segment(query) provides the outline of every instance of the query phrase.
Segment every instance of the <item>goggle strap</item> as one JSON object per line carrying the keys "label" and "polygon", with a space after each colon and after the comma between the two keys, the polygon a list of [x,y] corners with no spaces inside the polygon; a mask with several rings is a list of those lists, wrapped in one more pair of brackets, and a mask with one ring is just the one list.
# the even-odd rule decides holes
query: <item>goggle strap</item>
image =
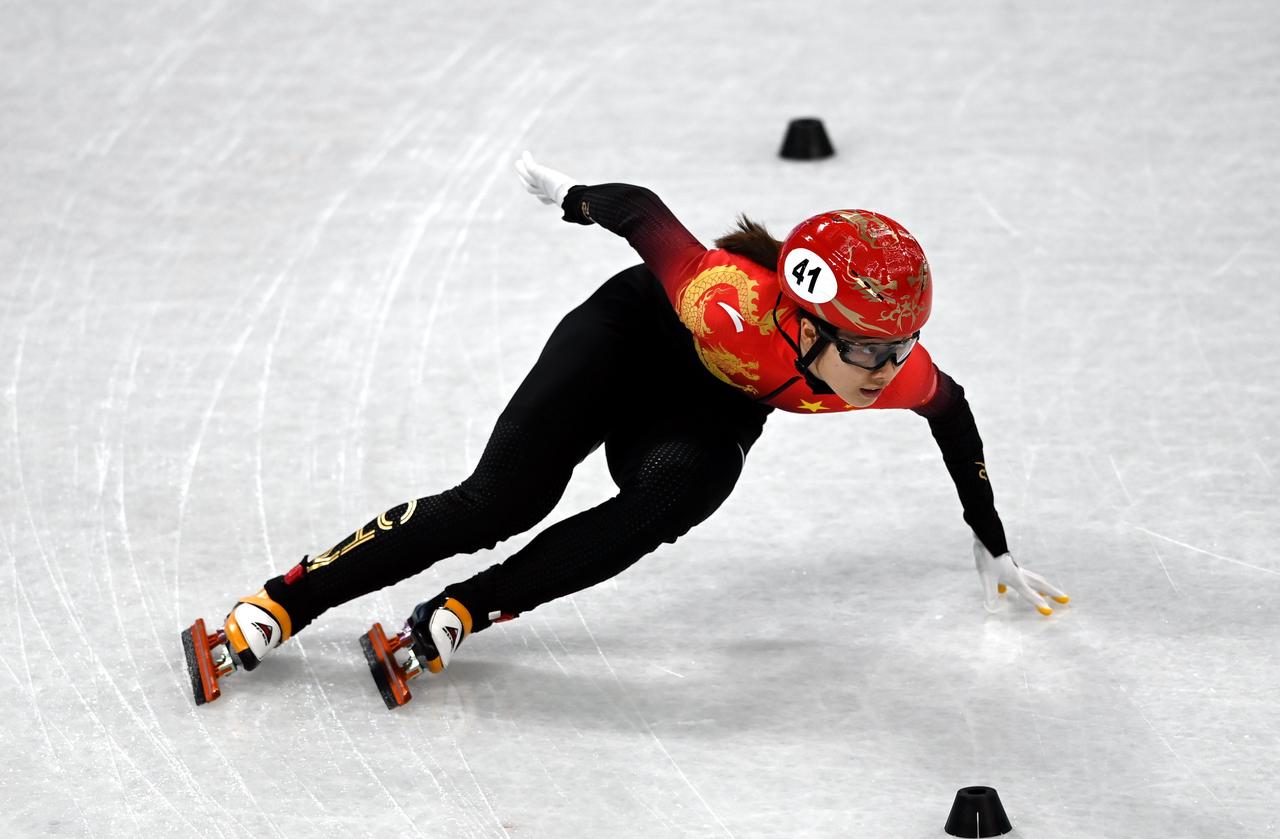
{"label": "goggle strap", "polygon": [[[807,384],[815,394],[830,394],[834,392],[826,383],[819,379],[809,370],[809,366],[830,342],[818,328],[818,338],[808,353],[802,353],[797,340],[793,340],[781,327],[776,313],[784,295],[779,292],[771,313],[775,327],[798,356],[795,365],[798,372],[802,374]],[[769,398],[783,391],[797,380],[793,378],[774,392],[763,398]],[[798,335],[802,325],[802,318],[797,316]]]}

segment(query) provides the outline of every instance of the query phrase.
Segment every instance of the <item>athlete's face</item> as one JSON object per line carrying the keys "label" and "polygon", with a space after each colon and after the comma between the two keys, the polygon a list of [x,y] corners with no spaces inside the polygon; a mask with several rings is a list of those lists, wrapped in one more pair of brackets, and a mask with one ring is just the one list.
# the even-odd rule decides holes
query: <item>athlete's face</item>
{"label": "athlete's face", "polygon": [[[849,404],[858,408],[869,407],[878,399],[883,390],[897,375],[901,368],[892,357],[878,370],[872,371],[843,361],[835,345],[829,343],[810,367],[811,371]],[[800,338],[800,349],[806,353],[818,338],[816,328],[807,320],[803,320]],[[839,336],[850,341],[875,341],[864,336],[859,336],[842,330]]]}

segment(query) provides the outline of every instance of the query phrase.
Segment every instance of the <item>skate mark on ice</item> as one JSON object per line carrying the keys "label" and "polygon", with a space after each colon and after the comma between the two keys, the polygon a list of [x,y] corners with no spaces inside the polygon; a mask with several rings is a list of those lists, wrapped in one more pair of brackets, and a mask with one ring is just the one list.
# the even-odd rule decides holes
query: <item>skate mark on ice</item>
{"label": "skate mark on ice", "polygon": [[1015,238],[1022,238],[1022,234],[1009,222],[1003,217],[983,192],[979,190],[975,190],[974,195],[989,215],[998,225]]}
{"label": "skate mark on ice", "polygon": [[369,763],[349,732],[345,724],[334,708],[312,664],[302,639],[293,639],[303,660],[304,666],[323,701],[324,709],[333,723],[333,727],[351,747],[351,752],[364,771],[374,782],[391,804],[395,812],[403,818],[415,835],[420,835],[412,819],[385,785]]}
{"label": "skate mark on ice", "polygon": [[[312,251],[318,243],[321,231],[346,193],[342,193],[330,206],[327,213],[322,213],[320,224],[313,228],[305,249],[295,253],[290,260],[276,275],[267,291],[258,302],[247,327],[242,332],[217,382],[210,400],[202,417],[196,440],[184,465],[179,501],[177,532],[174,553],[174,563],[177,569],[181,568],[181,545],[186,506],[200,450],[214,410],[233,369],[264,311],[283,285],[298,262]],[[280,834],[280,830],[250,793],[245,783],[209,732],[202,717],[191,708],[192,719],[200,729],[205,740],[226,766],[228,774],[234,778],[248,799],[253,801],[258,811],[268,822],[275,833]],[[175,613],[179,610],[181,587],[176,582],[181,579],[180,571],[176,570],[173,601]]]}
{"label": "skate mark on ice", "polygon": [[[562,800],[568,801],[572,798],[567,794],[564,788],[552,773],[547,761],[543,758],[543,754],[540,750],[535,756],[539,767],[545,777],[548,784]],[[553,661],[565,676],[570,676],[568,670],[554,653],[541,634],[537,632],[536,625],[540,620],[536,615],[527,617],[529,627],[534,630],[534,635],[547,651]],[[570,652],[551,624],[544,622],[543,628],[550,633],[552,640],[567,657]],[[550,740],[550,747],[558,755],[565,755],[564,738],[556,737]],[[572,719],[567,719],[572,728],[575,736],[581,739],[584,735]],[[515,650],[514,644],[508,638],[508,649]],[[513,719],[513,723],[518,725],[518,721]],[[526,641],[525,649],[529,648]]]}
{"label": "skate mark on ice", "polygon": [[1131,525],[1136,529],[1151,536],[1171,543],[1192,551],[1199,553],[1224,561],[1257,571],[1275,576],[1280,576],[1280,571],[1255,565],[1188,544],[1137,525]]}
{"label": "skate mark on ice", "polygon": [[1124,494],[1127,501],[1132,506],[1134,502],[1121,475],[1117,465],[1113,456],[1108,455],[1108,459],[1115,475],[1117,481]]}
{"label": "skate mark on ice", "polygon": [[[554,84],[547,85],[542,77],[533,73],[521,74],[517,76],[542,95],[536,103],[530,101],[528,96],[512,96],[510,101],[521,101],[527,105],[519,112],[520,121],[509,143],[503,145],[499,157],[506,155],[506,149],[526,148],[524,138],[552,104],[570,110],[587,86],[582,83],[590,77],[585,71],[577,71],[566,75]],[[500,398],[507,394],[505,362],[506,354],[503,348],[502,339],[509,329],[501,327],[504,308],[501,304],[500,284],[505,280],[510,283],[511,278],[500,277],[498,272],[490,272],[490,311],[497,313],[499,326],[493,337],[493,356],[496,360],[497,386]],[[483,187],[483,192],[488,193],[499,176],[511,173],[510,160],[502,160],[491,172]],[[614,53],[615,60],[632,50],[630,46]],[[468,216],[468,228],[474,219],[474,212]],[[566,94],[566,88],[577,87]]]}
{"label": "skate mark on ice", "polygon": [[[196,438],[185,464],[185,471],[182,480],[178,511],[177,536],[174,553],[174,561],[180,568],[181,544],[186,507],[197,461],[211,418],[228,380],[249,338],[256,329],[262,314],[287,280],[291,279],[291,273],[297,265],[314,251],[325,228],[341,203],[346,199],[347,192],[343,191],[322,211],[316,224],[312,226],[301,250],[295,250],[289,260],[273,278],[265,294],[258,300],[247,325],[233,347],[231,357],[225,365],[214,387],[212,396],[204,411]],[[179,587],[175,586],[175,611],[178,605],[177,594]]]}
{"label": "skate mark on ice", "polygon": [[1139,531],[1143,531],[1147,537],[1146,541],[1175,593],[1180,596],[1182,594],[1173,580],[1158,546],[1152,537],[1155,535],[1147,531],[1140,527],[1135,526]]}
{"label": "skate mark on ice", "polygon": [[[110,672],[92,652],[93,644],[76,611],[60,568],[55,568],[43,543],[26,486],[21,448],[21,423],[18,410],[19,387],[29,320],[49,307],[44,303],[24,317],[15,352],[13,379],[10,386],[10,414],[13,445],[14,477],[29,526],[30,540],[41,560],[53,589],[67,615],[67,624],[74,632],[81,648],[89,651],[94,663],[108,682],[114,685]],[[19,581],[16,555],[14,569],[15,609],[17,594],[22,595],[35,626],[49,623],[49,615],[40,622],[26,594],[26,588]],[[33,709],[52,754],[57,754],[34,693],[34,680],[31,684],[31,700]],[[30,677],[31,670],[19,619],[18,628],[24,663]],[[42,638],[52,654],[50,637],[42,632],[36,636]],[[39,273],[33,286],[33,292],[40,284]],[[68,212],[73,201],[69,201],[63,212]]]}
{"label": "skate mark on ice", "polygon": [[[109,378],[111,384],[110,405],[120,404],[116,412],[115,428],[105,420],[99,424],[100,436],[96,448],[107,453],[100,465],[97,511],[101,526],[98,530],[99,549],[95,554],[106,559],[102,564],[108,599],[121,638],[128,638],[132,633],[121,610],[121,600],[112,571],[112,552],[108,543],[107,498],[108,474],[115,472],[113,499],[120,539],[137,595],[142,602],[146,603],[146,591],[139,578],[128,523],[125,498],[125,437],[130,399],[135,389],[137,369],[144,341],[160,305],[156,302],[152,307],[144,327],[136,332],[128,363],[128,376],[122,380],[114,371]],[[129,705],[117,687],[116,692],[138,728],[142,730],[175,773],[180,784],[185,782],[188,793],[199,793],[199,784],[188,766],[173,752],[171,742],[156,737],[153,732],[161,730],[161,723],[146,689],[139,692],[147,721]],[[148,620],[147,624],[155,644],[156,657],[166,665],[172,677],[174,671],[170,654],[160,637],[157,620]],[[127,643],[120,645],[138,685],[146,685],[145,675],[138,661],[136,645]],[[129,788],[114,751],[111,758],[123,792]],[[143,832],[132,803],[125,795],[138,835]],[[123,397],[117,400],[117,383],[124,381]],[[114,447],[107,442],[110,436],[116,437]]]}
{"label": "skate mark on ice", "polygon": [[[367,343],[359,379],[361,385],[352,414],[350,427],[354,428],[356,419],[367,410],[378,351],[394,299],[404,281],[414,257],[419,253],[421,244],[432,222],[444,207],[443,195],[437,195],[424,212],[417,217],[410,233],[402,238],[402,242],[396,251],[397,258],[378,284],[382,291],[376,308],[375,325],[370,331],[373,339]],[[401,124],[392,130],[370,159],[361,164],[360,180],[372,174],[390,152],[423,123],[428,114],[434,115],[434,119],[424,133],[424,137],[430,137],[435,129],[443,123],[445,116],[442,112],[422,107],[422,102],[415,102],[401,118]],[[436,67],[431,75],[437,78],[464,55],[470,45],[466,44],[454,51],[443,67]],[[453,275],[447,273],[439,275],[438,289],[448,285]],[[455,170],[451,180],[455,180],[472,167],[464,166]],[[419,376],[412,381],[422,381]],[[397,191],[395,199],[400,199]]]}
{"label": "skate mark on ice", "polygon": [[1235,815],[1231,807],[1225,804],[1215,793],[1211,787],[1202,780],[1201,774],[1189,767],[1180,755],[1154,725],[1134,698],[1125,693],[1126,697],[1150,730],[1177,762],[1182,769],[1186,779],[1198,786],[1218,805],[1238,828],[1244,831],[1245,825]]}
{"label": "skate mark on ice", "polygon": [[[448,283],[442,281],[435,284],[436,289],[428,309],[427,318],[418,343],[415,370],[412,381],[417,382],[423,381],[427,356],[427,349],[444,290]],[[434,191],[435,196],[418,219],[419,225],[424,225],[439,214],[449,202],[448,193],[465,173],[465,167],[461,164],[470,162],[465,155],[463,161],[450,169],[450,174],[441,189]],[[459,45],[447,59],[435,66],[429,78],[436,79],[444,78],[478,44],[484,41],[484,37],[478,36]],[[436,129],[444,123],[444,114],[438,114],[436,118],[422,136],[423,141],[430,139]],[[496,57],[492,54],[484,56],[480,63],[468,62],[473,66],[489,67],[494,64]],[[425,272],[428,276],[444,277],[442,273],[431,271],[429,262]],[[486,26],[480,30],[481,35],[492,26]]]}
{"label": "skate mark on ice", "polygon": [[972,96],[996,71],[1000,66],[1008,61],[1008,56],[1004,56],[992,62],[975,74],[963,88],[952,109],[952,118],[959,119],[967,108],[968,101]]}
{"label": "skate mark on ice", "polygon": [[[132,107],[137,102],[149,103],[144,113],[157,106],[150,104],[157,101],[157,97],[145,95],[158,92],[172,77],[182,65],[192,58],[198,48],[203,45],[214,20],[222,13],[225,2],[205,7],[200,17],[183,32],[176,32],[157,45],[155,56],[148,67],[140,72],[132,75],[130,82],[120,93],[120,101]],[[107,145],[99,153],[105,157],[111,150],[111,145]]]}
{"label": "skate mark on ice", "polygon": [[1242,245],[1221,265],[1210,274],[1210,278],[1219,278],[1229,271],[1251,246],[1252,242],[1247,242]]}
{"label": "skate mark on ice", "polygon": [[[452,203],[450,195],[463,174],[481,169],[489,171],[478,190],[468,194],[472,197],[462,216],[464,221],[445,257],[441,268],[431,274],[449,278],[477,215],[496,183],[501,179],[515,179],[511,174],[511,148],[519,148],[519,143],[552,103],[566,109],[581,91],[556,99],[579,74],[569,74],[552,85],[540,85],[544,80],[535,74],[522,72],[513,88],[518,91],[523,84],[544,92],[536,104],[523,97],[510,110],[510,119],[497,124],[516,125],[515,130],[496,139],[485,133],[469,146],[460,162],[447,179],[424,214],[434,218],[445,205]],[[440,282],[436,286],[419,343],[416,371],[413,381],[422,381],[425,371],[428,345],[448,282]],[[499,393],[506,394],[501,337],[504,330],[498,329],[495,339]],[[491,277],[490,289],[491,301],[498,296],[498,286],[504,280],[495,273]],[[475,163],[476,157],[492,161],[486,168]],[[489,148],[489,155],[480,154],[486,144]]]}
{"label": "skate mark on ice", "polygon": [[[198,835],[198,828],[189,820],[178,805],[160,789],[135,761],[125,743],[121,742],[98,713],[97,707],[86,698],[79,686],[84,674],[78,678],[64,666],[62,658],[57,655],[48,636],[41,633],[37,637],[43,640],[47,654],[41,659],[57,669],[61,676],[59,683],[73,695],[102,738],[108,742],[111,749],[122,758],[136,777],[150,789],[152,799],[162,801],[190,831],[190,835]],[[107,672],[106,681],[119,700],[119,706],[129,714],[142,734],[155,746],[158,753],[172,765],[173,757],[151,728],[142,722]],[[19,584],[19,591],[26,609],[34,620],[36,612],[23,587]],[[93,649],[84,649],[81,655],[90,656],[101,671],[106,671]],[[60,757],[46,730],[46,740],[55,759]],[[68,750],[74,752],[80,747],[68,739]],[[130,788],[121,775],[121,793]],[[193,787],[191,791],[198,794],[198,788]],[[228,819],[235,819],[231,814],[227,814]]]}
{"label": "skate mark on ice", "polygon": [[14,466],[10,483],[16,484],[29,527],[30,541],[39,556],[62,608],[66,613],[69,623],[75,630],[81,643],[88,648],[91,642],[78,618],[74,605],[68,593],[65,577],[51,562],[42,540],[31,498],[26,485],[24,460],[22,456],[21,425],[18,408],[20,382],[29,320],[49,307],[45,303],[24,317],[15,352],[13,376],[9,390],[11,438],[13,442],[13,458]]}
{"label": "skate mark on ice", "polygon": [[[262,373],[259,380],[259,395],[255,428],[255,472],[254,477],[255,493],[264,549],[264,561],[267,574],[272,574],[278,567],[269,538],[263,483],[263,441],[265,425],[265,406],[275,348],[283,331],[283,325],[289,308],[286,304],[281,306],[274,331],[263,352]],[[324,812],[325,806],[300,773],[294,761],[284,761],[285,765],[295,781],[290,788],[304,791],[316,807],[315,812]],[[322,832],[319,823],[308,814],[305,820],[318,832]]]}
{"label": "skate mark on ice", "polygon": [[[28,655],[26,637],[23,631],[23,620],[16,620],[14,624],[18,640],[18,648],[23,668],[26,673],[26,694],[32,712],[49,753],[50,758],[56,760],[58,755],[52,740],[35,692],[33,669]],[[29,603],[22,585],[16,574],[16,564],[15,573],[12,581],[14,593],[13,613],[17,614],[17,602],[19,595]]]}
{"label": "skate mark on ice", "polygon": [[[376,776],[371,767],[336,713],[311,663],[305,640],[299,636],[294,642],[313,683],[322,699],[330,717],[335,723],[343,738],[354,753],[356,759],[378,787],[392,800],[392,804],[400,811],[401,816],[409,820],[407,815]],[[419,749],[409,749],[409,754],[413,756],[413,761],[431,780],[442,797],[446,794],[438,776],[422,763]],[[314,520],[308,518],[307,541],[313,544],[318,542],[314,527]],[[309,439],[316,440],[316,435],[312,434]],[[315,485],[314,477],[308,486]],[[318,412],[310,412],[315,417]],[[340,497],[345,497],[345,493],[340,493]],[[334,752],[331,745],[329,751]],[[440,774],[445,774],[441,768]],[[310,474],[314,476],[314,470]]]}
{"label": "skate mark on ice", "polygon": [[[1201,341],[1200,321],[1192,316],[1188,309],[1185,295],[1176,295],[1178,307],[1185,326],[1197,351],[1214,397],[1222,404],[1231,404],[1236,394],[1227,392],[1222,383],[1222,376],[1215,368]],[[1271,472],[1262,459],[1254,442],[1258,437],[1243,426],[1239,411],[1227,411],[1219,413],[1235,428],[1236,434],[1234,439],[1238,441],[1246,441],[1249,451],[1263,468],[1268,477],[1271,478]]]}
{"label": "skate mark on ice", "polygon": [[537,627],[533,621],[529,621],[529,628],[534,636],[563,675],[569,675],[567,670],[558,657],[554,654],[549,646],[538,631]]}
{"label": "skate mark on ice", "polygon": [[[23,630],[24,622],[18,614],[18,599],[26,603],[27,611],[34,620],[35,614],[19,575],[18,558],[6,539],[6,549],[13,561],[11,582],[14,596],[11,613],[17,618],[14,622],[22,665],[26,673],[26,694],[34,720],[46,747],[51,762],[60,768],[63,764],[50,730],[51,721],[46,719],[36,695],[34,673],[28,651],[27,635]],[[23,480],[18,395],[27,331],[27,320],[32,312],[24,318],[15,349],[13,376],[6,393],[10,408],[13,473],[16,477],[22,502],[32,523],[31,502]],[[73,797],[72,801],[83,824],[88,828],[90,822],[78,800]],[[32,288],[33,293],[38,289],[41,272],[37,272]],[[36,637],[44,637],[48,646],[48,638],[40,632]],[[59,591],[59,597],[65,599],[65,595]],[[33,311],[42,311],[42,306]],[[66,737],[59,731],[59,737]]]}
{"label": "skate mark on ice", "polygon": [[[160,308],[157,300],[152,306],[144,325],[135,332],[134,344],[119,410],[113,444],[108,440],[110,425],[105,421],[100,424],[101,434],[98,447],[102,454],[98,502],[102,525],[100,532],[103,557],[111,557],[107,543],[106,490],[108,475],[115,464],[114,503],[119,534],[128,562],[129,572],[140,600],[145,603],[147,590],[139,577],[128,518],[126,498],[127,449],[125,445],[126,433],[131,427],[127,421],[130,404],[136,389],[138,367],[144,344]],[[179,623],[177,610],[159,620],[149,620],[148,624],[158,657],[173,675],[179,672],[174,668],[169,648],[160,634],[160,623]],[[128,632],[115,591],[110,560],[105,565],[112,607],[124,638]],[[143,675],[132,645],[123,645],[140,683]],[[158,728],[159,720],[144,691],[141,697]],[[111,405],[116,403],[114,383],[118,380],[112,372]],[[150,610],[149,614],[157,614],[158,610]]]}
{"label": "skate mark on ice", "polygon": [[[431,222],[448,206],[452,204],[452,191],[459,187],[464,177],[479,168],[477,159],[490,135],[484,134],[469,145],[457,165],[450,173],[432,200],[415,220],[414,232],[410,238],[412,247],[396,272],[398,278],[408,269],[408,263]],[[450,282],[463,244],[466,240],[467,228],[474,216],[474,210],[459,231],[437,269],[431,270],[430,262],[426,267],[429,275],[441,278],[435,285],[435,291],[428,307],[425,324],[421,328],[422,335],[418,343],[417,373],[413,381],[421,381],[426,364],[427,350],[446,291],[456,283]]]}
{"label": "skate mark on ice", "polygon": [[[127,466],[125,436],[130,427],[127,422],[129,405],[136,389],[137,371],[144,343],[160,307],[157,301],[152,307],[144,327],[136,332],[124,393],[118,413],[119,421],[114,447],[117,453],[102,465],[102,486],[98,497],[103,526],[100,530],[103,556],[110,556],[106,543],[105,497],[106,475],[115,461],[115,494],[118,524],[134,585],[143,601],[146,590],[139,576],[128,523],[126,496],[126,478]],[[184,760],[174,751],[169,740],[158,740],[153,732],[160,729],[160,720],[145,690],[140,697],[152,724],[147,725],[129,705],[125,705],[137,724],[197,799],[202,795],[199,781]],[[184,687],[187,674],[174,668],[170,651],[159,634],[159,623],[153,620],[149,624],[159,658]],[[120,608],[108,562],[106,566],[111,604],[122,633],[128,634]],[[143,674],[132,645],[125,645],[125,652],[141,685]],[[103,422],[101,444],[108,451],[106,436],[109,425]],[[118,380],[114,373],[111,377],[114,404],[114,385]],[[234,771],[234,767],[223,757],[227,770]],[[196,720],[203,726],[203,720],[196,715]],[[205,738],[210,739],[206,729]]]}
{"label": "skate mark on ice", "polygon": [[265,419],[267,395],[269,389],[274,352],[281,336],[288,307],[287,303],[280,307],[275,329],[263,352],[262,372],[259,379],[254,454],[255,463],[254,476],[254,490],[264,549],[267,573],[274,574],[277,567],[270,540],[267,515],[265,509],[265,494],[263,484],[263,441],[265,433]]}
{"label": "skate mark on ice", "polygon": [[[250,337],[257,328],[263,312],[289,277],[289,273],[297,261],[296,255],[276,276],[258,301],[246,326],[233,346],[231,354],[212,389],[212,394],[202,415],[196,438],[184,463],[180,486],[175,543],[172,562],[175,567],[172,604],[174,613],[179,613],[181,592],[181,549],[186,507],[190,496],[190,490],[202,446],[215,408],[220,400],[226,384]],[[234,779],[248,801],[252,802],[257,811],[276,835],[284,835],[268,813],[251,793],[245,782],[208,730],[203,717],[193,704],[188,711],[191,719],[198,727],[208,746],[227,767],[227,774]]]}
{"label": "skate mark on ice", "polygon": [[569,595],[566,599],[571,603],[583,627],[596,650],[611,675],[627,705],[682,781],[690,790],[726,835],[732,837],[732,833],[700,791],[672,756],[647,719],[635,704],[603,650],[598,643],[573,595]]}
{"label": "skate mark on ice", "polygon": [[[407,752],[412,762],[405,767],[415,767],[434,785],[436,792],[442,801],[452,798],[461,800],[465,798],[451,776],[437,758],[433,749],[410,748]],[[395,609],[387,595],[387,589],[383,589],[370,601],[370,612],[377,614],[393,613]],[[441,779],[450,786],[447,791]],[[386,711],[376,711],[373,713],[386,713]],[[424,756],[431,761],[429,766]]]}
{"label": "skate mark on ice", "polygon": [[481,784],[478,777],[467,758],[463,749],[454,734],[452,725],[446,716],[442,715],[440,719],[444,723],[450,743],[466,771],[467,776],[479,794],[492,821],[497,829],[497,835],[505,837],[509,835],[504,823],[497,813],[491,800]]}
{"label": "skate mark on ice", "polygon": [[[221,398],[226,385],[251,335],[256,329],[263,312],[282,286],[296,260],[292,260],[272,281],[266,292],[258,302],[247,324],[232,347],[231,353],[212,389],[212,393],[202,415],[195,440],[185,461],[180,487],[175,544],[173,561],[176,567],[181,568],[181,551],[186,509],[197,463],[215,409]],[[179,598],[180,586],[174,585],[174,612],[179,610]]]}

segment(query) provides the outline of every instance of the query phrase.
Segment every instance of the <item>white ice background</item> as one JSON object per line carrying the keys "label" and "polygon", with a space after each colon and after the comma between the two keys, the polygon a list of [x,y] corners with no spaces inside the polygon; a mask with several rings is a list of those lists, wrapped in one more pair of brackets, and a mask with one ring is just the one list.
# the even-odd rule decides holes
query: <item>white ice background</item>
{"label": "white ice background", "polygon": [[[0,828],[2,836],[938,837],[957,788],[994,785],[1021,837],[1267,837],[1280,830],[1280,559],[1276,558],[1280,323],[1280,13],[1272,2],[581,3],[8,2],[0,4]],[[372,621],[399,622],[418,601],[510,554],[528,535],[331,611],[208,707],[193,706],[178,635],[194,618],[221,619],[236,598],[399,502],[452,487],[475,465],[494,420],[561,315],[636,257],[606,230],[570,226],[522,191],[510,167],[523,148],[585,182],[632,182],[653,188],[705,243],[745,210],[781,233],[805,216],[834,207],[873,207],[901,220],[926,246],[938,288],[925,344],[970,395],[1014,557],[1068,590],[1074,602],[1045,619],[1012,596],[1002,614],[985,614],[959,505],[924,421],[906,411],[815,417],[773,414],[733,497],[707,522],[613,580],[468,640],[445,677],[416,683],[413,704],[389,713],[373,687],[355,639]],[[824,118],[839,154],[809,165],[776,157],[787,119]],[[583,464],[550,522],[597,503],[614,490],[599,453]]]}

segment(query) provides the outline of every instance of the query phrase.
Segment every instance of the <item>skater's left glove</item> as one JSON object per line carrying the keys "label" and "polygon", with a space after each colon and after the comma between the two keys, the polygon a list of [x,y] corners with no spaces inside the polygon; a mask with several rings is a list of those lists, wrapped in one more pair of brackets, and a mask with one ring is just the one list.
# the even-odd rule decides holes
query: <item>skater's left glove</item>
{"label": "skater's left glove", "polygon": [[1043,595],[1048,596],[1058,603],[1067,604],[1070,598],[1061,590],[1037,574],[1019,566],[1008,552],[997,557],[992,555],[981,541],[975,538],[973,547],[977,570],[981,580],[986,610],[992,614],[1000,610],[999,595],[1005,593],[1008,588],[1012,588],[1043,615],[1052,615],[1053,611]]}
{"label": "skater's left glove", "polygon": [[557,207],[562,206],[565,197],[570,188],[578,183],[567,175],[549,167],[536,163],[529,151],[524,151],[520,160],[515,163],[516,171],[527,190],[545,204],[552,204]]}

